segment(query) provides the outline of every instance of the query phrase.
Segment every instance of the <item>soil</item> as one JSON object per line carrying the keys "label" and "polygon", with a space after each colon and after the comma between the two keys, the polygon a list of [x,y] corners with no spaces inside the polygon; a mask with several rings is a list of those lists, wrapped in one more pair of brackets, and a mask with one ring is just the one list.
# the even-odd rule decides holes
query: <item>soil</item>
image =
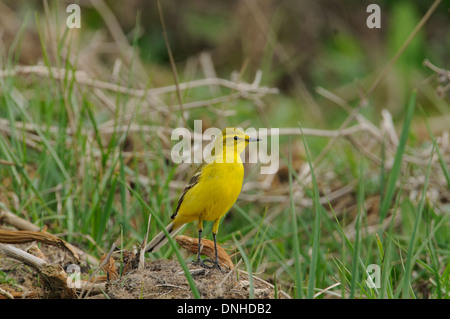
{"label": "soil", "polygon": [[[144,269],[130,271],[120,279],[113,282],[109,285],[107,293],[109,298],[130,299],[185,299],[194,297],[183,270],[178,262],[171,260],[161,259],[146,264]],[[217,269],[208,269],[191,264],[187,265],[192,274],[199,292],[202,298],[211,299],[223,298],[226,299],[241,299],[249,297],[250,287],[247,275],[239,273],[239,279],[235,272],[223,272]],[[272,288],[261,282],[254,282],[254,298],[258,299],[269,298],[274,298],[274,293]],[[106,298],[105,294],[97,294],[94,298]]]}
{"label": "soil", "polygon": [[[98,272],[96,283],[89,283],[89,287],[76,290],[76,298],[99,299],[185,299],[194,297],[181,265],[175,260],[160,259],[152,261],[146,261],[142,269],[138,269],[137,265],[125,267],[122,277],[118,275],[118,264],[116,260],[110,267],[111,272]],[[220,271],[219,269],[209,269],[188,262],[187,266],[193,277],[201,298],[210,299],[248,299],[251,293],[250,282],[247,274],[237,270]],[[34,269],[16,260],[0,255],[0,294],[0,298],[32,298],[36,299],[53,298],[59,298],[54,294],[49,293],[49,286],[42,280],[43,276]],[[49,263],[67,267],[68,263],[67,256],[55,247],[42,245],[37,250]],[[273,286],[259,278],[253,277],[253,299],[276,298]],[[92,270],[80,266],[82,280],[87,280]],[[287,298],[285,294],[279,292],[277,298]],[[17,245],[15,246],[28,251],[29,246],[25,247]]]}

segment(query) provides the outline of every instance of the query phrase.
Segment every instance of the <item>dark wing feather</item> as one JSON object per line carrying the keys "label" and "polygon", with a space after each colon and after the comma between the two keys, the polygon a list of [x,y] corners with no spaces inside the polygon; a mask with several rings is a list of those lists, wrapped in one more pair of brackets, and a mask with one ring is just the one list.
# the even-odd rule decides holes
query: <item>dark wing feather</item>
{"label": "dark wing feather", "polygon": [[176,216],[183,201],[184,197],[189,190],[195,186],[198,182],[201,176],[203,168],[206,164],[202,163],[203,164],[199,165],[194,173],[191,177],[188,184],[187,185],[184,189],[182,194],[179,199],[177,205],[175,212],[171,217],[173,220]]}

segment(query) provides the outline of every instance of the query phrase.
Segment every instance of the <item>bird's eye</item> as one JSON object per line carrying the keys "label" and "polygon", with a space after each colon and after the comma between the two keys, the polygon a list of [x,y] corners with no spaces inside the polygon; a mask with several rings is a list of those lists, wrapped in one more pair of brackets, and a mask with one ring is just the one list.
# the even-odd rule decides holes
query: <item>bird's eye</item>
{"label": "bird's eye", "polygon": [[238,136],[234,136],[234,140],[238,140]]}

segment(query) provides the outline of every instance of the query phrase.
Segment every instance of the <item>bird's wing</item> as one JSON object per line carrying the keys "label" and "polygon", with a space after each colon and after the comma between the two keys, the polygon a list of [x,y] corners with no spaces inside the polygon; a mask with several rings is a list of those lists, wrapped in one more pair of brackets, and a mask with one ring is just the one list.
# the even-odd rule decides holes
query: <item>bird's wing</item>
{"label": "bird's wing", "polygon": [[182,194],[179,199],[178,202],[175,212],[171,217],[172,220],[176,217],[180,207],[187,192],[191,189],[198,183],[204,167],[205,167],[207,163],[203,161],[203,163],[199,165],[191,177],[188,184],[187,185],[184,189]]}

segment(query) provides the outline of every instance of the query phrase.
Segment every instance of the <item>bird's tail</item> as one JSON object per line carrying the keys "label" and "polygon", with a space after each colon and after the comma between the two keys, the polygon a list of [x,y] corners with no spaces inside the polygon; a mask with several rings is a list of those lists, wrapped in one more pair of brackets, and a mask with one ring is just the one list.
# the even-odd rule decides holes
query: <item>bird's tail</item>
{"label": "bird's tail", "polygon": [[[166,236],[164,231],[162,231],[157,235],[146,245],[145,252],[155,252],[159,250],[162,246],[168,242],[168,238]],[[183,227],[177,226],[176,228],[174,222],[171,222],[170,224],[166,226],[165,230],[168,232],[171,237],[175,236],[175,234]]]}

